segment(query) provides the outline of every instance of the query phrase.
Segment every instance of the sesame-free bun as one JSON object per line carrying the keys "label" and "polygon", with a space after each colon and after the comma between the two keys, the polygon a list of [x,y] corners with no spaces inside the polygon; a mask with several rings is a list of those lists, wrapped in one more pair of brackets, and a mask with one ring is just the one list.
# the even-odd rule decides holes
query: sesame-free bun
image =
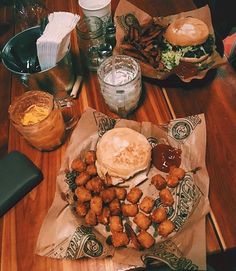
{"label": "sesame-free bun", "polygon": [[184,18],[180,18],[175,20],[169,25],[164,34],[165,39],[171,44],[173,45],[180,46],[193,46],[198,45],[204,43],[207,39],[209,35],[209,30],[207,25],[202,21],[196,18],[190,17],[186,17]]}
{"label": "sesame-free bun", "polygon": [[126,180],[133,176],[137,173],[147,169],[149,167],[151,160],[151,147],[146,137],[140,133],[134,130],[129,128],[124,127],[122,128],[115,128],[110,130],[106,132],[98,142],[97,147],[96,154],[97,158],[96,165],[99,176],[104,179],[107,174],[112,177],[118,177]]}

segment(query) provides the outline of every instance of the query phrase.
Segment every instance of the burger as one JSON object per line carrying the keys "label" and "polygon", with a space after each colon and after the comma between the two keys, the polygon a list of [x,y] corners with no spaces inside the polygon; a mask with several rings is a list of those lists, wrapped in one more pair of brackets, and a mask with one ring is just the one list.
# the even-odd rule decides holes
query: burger
{"label": "burger", "polygon": [[125,127],[120,127],[109,130],[105,133],[98,142],[97,146],[96,155],[97,156],[96,165],[97,171],[100,178],[105,179],[107,175],[113,178],[112,184],[117,177],[117,179],[127,180],[132,177],[136,174],[144,171],[149,168],[151,160],[151,146],[148,141],[146,137],[140,133],[132,129]]}
{"label": "burger", "polygon": [[170,23],[163,35],[161,59],[164,66],[166,70],[171,70],[175,67],[178,66],[181,61],[185,62],[194,63],[199,63],[205,60],[212,54],[214,47],[214,39],[213,35],[210,35],[208,26],[201,20],[191,17],[186,17],[177,19]]}

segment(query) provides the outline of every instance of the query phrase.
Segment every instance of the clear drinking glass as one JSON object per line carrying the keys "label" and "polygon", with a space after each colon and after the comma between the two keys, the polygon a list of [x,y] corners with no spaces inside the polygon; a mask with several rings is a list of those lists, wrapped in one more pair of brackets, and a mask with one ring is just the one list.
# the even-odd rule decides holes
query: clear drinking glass
{"label": "clear drinking glass", "polygon": [[58,97],[56,98],[52,95],[43,91],[27,91],[16,99],[10,106],[9,109],[10,118],[11,122],[21,135],[33,146],[39,150],[44,151],[50,151],[55,149],[63,143],[66,136],[66,131],[74,127],[77,122],[79,117],[79,113],[74,100],[68,96],[62,98]]}
{"label": "clear drinking glass", "polygon": [[105,39],[104,34],[103,23],[101,19],[92,15],[91,17],[85,17],[81,18],[77,26],[78,39],[78,43],[80,50],[82,63],[86,63],[88,69],[92,71],[96,71],[101,62],[108,56],[112,55],[112,46],[108,44],[105,44]]}
{"label": "clear drinking glass", "polygon": [[21,135],[34,147],[42,151],[48,151],[53,150],[60,146],[63,142],[65,134],[66,129],[65,124],[61,110],[58,108],[54,102],[53,96],[48,93],[40,91],[28,91],[23,94],[16,99],[11,105],[9,109],[10,118],[11,122]]}
{"label": "clear drinking glass", "polygon": [[125,117],[138,106],[138,103],[142,92],[141,71],[140,66],[137,61],[133,58],[125,55],[116,55],[109,58],[102,62],[97,72],[101,90],[104,99],[110,110],[116,113],[121,117]]}
{"label": "clear drinking glass", "polygon": [[30,27],[36,26],[42,24],[42,20],[47,17],[47,10],[45,5],[44,0],[16,0],[14,1],[15,15],[16,21],[19,26],[21,31],[22,31]]}

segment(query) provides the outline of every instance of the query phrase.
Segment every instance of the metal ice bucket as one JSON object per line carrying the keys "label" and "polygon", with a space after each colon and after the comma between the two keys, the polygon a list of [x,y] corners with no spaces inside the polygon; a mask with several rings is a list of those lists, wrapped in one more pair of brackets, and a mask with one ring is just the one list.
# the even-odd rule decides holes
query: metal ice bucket
{"label": "metal ice bucket", "polygon": [[[32,65],[31,60],[37,57],[36,42],[39,37],[40,37],[41,33],[40,26],[29,28],[17,34],[8,41],[2,50],[2,61],[6,68],[16,75],[25,86],[29,90],[34,89],[47,91],[55,96],[63,94],[63,92],[69,92],[72,88],[75,81],[75,73],[73,68],[72,57],[71,53],[69,48],[65,56],[53,67],[49,69],[41,71],[31,72],[27,71],[21,69],[22,66],[27,68],[30,70]],[[14,50],[14,55],[11,54]]]}

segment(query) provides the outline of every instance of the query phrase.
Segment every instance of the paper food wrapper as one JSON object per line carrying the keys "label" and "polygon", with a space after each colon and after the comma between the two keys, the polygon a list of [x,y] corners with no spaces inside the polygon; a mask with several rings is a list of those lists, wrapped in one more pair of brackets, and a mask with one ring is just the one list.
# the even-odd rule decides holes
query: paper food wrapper
{"label": "paper food wrapper", "polygon": [[[112,119],[105,115],[92,109],[88,108],[83,114],[72,134],[62,165],[57,177],[57,186],[54,201],[42,225],[38,239],[36,253],[43,256],[58,258],[77,259],[83,257],[102,257],[113,256],[113,260],[133,266],[142,266],[146,263],[164,261],[174,269],[184,269],[189,266],[194,270],[200,269],[204,271],[206,254],[205,239],[205,216],[209,210],[208,191],[209,181],[205,163],[206,131],[204,114],[173,120],[168,124],[159,126],[148,122],[140,122],[122,119]],[[83,157],[85,150],[95,150],[97,142],[104,133],[115,127],[129,127],[143,134],[148,140],[152,147],[160,143],[168,144],[181,150],[181,166],[187,172],[184,178],[177,187],[171,189],[175,199],[174,205],[168,209],[168,217],[175,223],[175,231],[165,239],[160,237],[151,225],[148,231],[155,237],[156,243],[151,249],[138,251],[131,247],[115,249],[106,243],[106,238],[111,234],[106,226],[100,224],[94,228],[86,226],[83,218],[78,217],[73,208],[73,198],[71,188],[74,184],[65,172],[69,170],[71,163],[75,158]],[[155,198],[156,206],[161,205],[158,195],[158,191],[151,185],[150,178],[157,173],[166,175],[151,165],[147,180],[139,185],[143,192],[143,196],[149,195]],[[132,228],[137,231],[133,223]],[[128,183],[132,186],[132,180]],[[195,168],[199,169],[192,173]]]}
{"label": "paper food wrapper", "polygon": [[[120,47],[124,39],[124,36],[128,33],[129,25],[126,24],[133,24],[130,22],[132,15],[137,19],[140,26],[147,24],[153,18],[158,20],[161,24],[166,26],[173,21],[179,18],[184,17],[192,17],[197,18],[201,20],[207,24],[209,28],[209,33],[212,34],[216,41],[217,42],[212,24],[211,15],[209,7],[205,6],[201,8],[164,17],[152,17],[148,14],[133,4],[126,0],[121,0],[119,3],[114,16],[116,25],[116,39],[117,41],[115,51],[116,54],[121,54],[125,53]],[[204,78],[208,71],[226,63],[226,58],[220,56],[215,47],[212,54],[206,60],[201,63],[201,66],[197,66],[198,71],[191,76],[186,70],[189,66],[186,66],[185,71],[177,71],[173,70],[168,72],[159,71],[153,67],[149,64],[138,60],[140,64],[142,72],[142,75],[147,77],[161,80],[165,79],[174,74],[178,77],[184,82],[189,82],[195,79],[200,79]],[[158,10],[158,6],[153,8]],[[129,20],[126,18],[130,18]]]}

